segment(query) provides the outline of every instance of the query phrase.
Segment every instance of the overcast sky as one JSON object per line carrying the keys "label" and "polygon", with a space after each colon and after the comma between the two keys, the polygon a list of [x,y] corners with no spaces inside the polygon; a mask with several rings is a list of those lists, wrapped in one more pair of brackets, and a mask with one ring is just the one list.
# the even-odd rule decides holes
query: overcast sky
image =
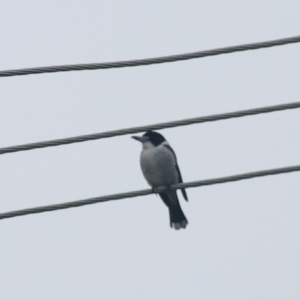
{"label": "overcast sky", "polygon": [[[191,299],[300,299],[300,200],[300,172],[187,190],[190,201],[186,204],[180,195],[183,209],[189,221],[188,229],[177,231],[170,228],[167,209],[158,197],[152,195],[0,221],[0,282],[1,300],[116,299],[170,299],[174,300]],[[285,46],[160,65],[118,69],[61,73],[0,78],[0,147],[182,119],[298,101],[300,92],[300,43]],[[1,2],[0,35],[0,70],[67,64],[103,62],[171,55],[300,35],[299,0],[208,1],[11,1]],[[139,166],[140,145],[128,136],[4,155],[0,156],[0,212],[69,201],[148,188]],[[300,144],[299,140],[300,110],[288,111],[164,130],[160,130],[176,151],[184,182],[300,164]]]}

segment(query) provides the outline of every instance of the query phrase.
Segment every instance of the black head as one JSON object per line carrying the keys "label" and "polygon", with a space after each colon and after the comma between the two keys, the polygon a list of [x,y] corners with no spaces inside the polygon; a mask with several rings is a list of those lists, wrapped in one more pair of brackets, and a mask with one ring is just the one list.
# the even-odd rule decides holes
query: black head
{"label": "black head", "polygon": [[142,136],[147,137],[148,137],[149,141],[155,146],[158,146],[167,140],[159,133],[152,131],[148,131]]}

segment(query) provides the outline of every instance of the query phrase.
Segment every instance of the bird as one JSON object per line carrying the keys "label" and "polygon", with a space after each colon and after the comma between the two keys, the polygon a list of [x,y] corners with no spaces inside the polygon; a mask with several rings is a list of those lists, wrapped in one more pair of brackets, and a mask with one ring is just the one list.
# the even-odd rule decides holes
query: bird
{"label": "bird", "polygon": [[[132,138],[142,143],[142,150],[140,156],[140,164],[142,172],[147,182],[153,189],[162,186],[171,186],[171,185],[183,182],[176,155],[174,151],[166,139],[160,133],[153,131],[148,131],[141,136],[132,136]],[[180,205],[176,190],[167,190],[158,194],[169,210],[170,222],[170,227],[176,230],[183,229],[188,225],[188,221],[183,212]],[[188,198],[185,189],[180,189],[185,200],[188,201]]]}

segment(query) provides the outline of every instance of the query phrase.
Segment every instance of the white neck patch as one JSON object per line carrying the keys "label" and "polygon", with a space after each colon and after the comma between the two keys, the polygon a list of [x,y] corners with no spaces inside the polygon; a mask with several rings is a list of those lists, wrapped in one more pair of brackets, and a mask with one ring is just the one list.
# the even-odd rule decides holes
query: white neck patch
{"label": "white neck patch", "polygon": [[165,146],[164,145],[170,146],[170,144],[166,141],[164,141],[161,145]]}
{"label": "white neck patch", "polygon": [[[155,146],[149,141],[146,142],[142,144],[143,148],[143,150],[146,150],[155,148]],[[159,146],[163,146],[167,145],[170,146],[168,142],[166,141],[164,141],[164,142],[159,145]]]}
{"label": "white neck patch", "polygon": [[144,142],[142,145],[144,151],[145,150],[151,149],[155,147],[150,141],[146,141],[148,142]]}

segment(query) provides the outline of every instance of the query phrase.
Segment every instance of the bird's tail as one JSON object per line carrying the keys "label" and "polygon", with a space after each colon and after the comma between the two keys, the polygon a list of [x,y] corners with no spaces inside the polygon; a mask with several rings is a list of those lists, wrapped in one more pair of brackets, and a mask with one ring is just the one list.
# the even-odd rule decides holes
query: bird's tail
{"label": "bird's tail", "polygon": [[188,221],[183,212],[180,205],[177,195],[176,191],[169,191],[167,192],[161,193],[159,194],[164,203],[166,204],[169,209],[170,221],[170,227],[175,229],[178,230],[182,228],[186,228]]}
{"label": "bird's tail", "polygon": [[180,206],[181,205],[177,205],[179,206],[169,207],[170,221],[170,227],[174,227],[177,230],[186,228],[188,221],[183,212]]}

